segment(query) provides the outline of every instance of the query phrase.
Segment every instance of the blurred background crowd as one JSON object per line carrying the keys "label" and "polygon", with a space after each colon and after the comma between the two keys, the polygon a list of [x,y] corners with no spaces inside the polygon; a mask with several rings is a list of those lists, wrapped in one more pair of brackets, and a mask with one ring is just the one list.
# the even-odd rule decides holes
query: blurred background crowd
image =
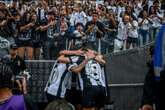
{"label": "blurred background crowd", "polygon": [[16,44],[18,49],[18,55],[24,59],[32,60],[47,59],[47,60],[56,59],[60,50],[70,50],[75,48],[80,44],[85,41],[87,45],[91,45],[93,49],[103,54],[134,48],[145,45],[152,41],[154,41],[156,34],[160,27],[165,21],[165,10],[164,12],[165,4],[160,0],[59,0],[49,0],[25,1],[15,0],[11,1],[5,0],[0,1],[0,50],[1,56],[8,54],[8,50],[11,44]]}

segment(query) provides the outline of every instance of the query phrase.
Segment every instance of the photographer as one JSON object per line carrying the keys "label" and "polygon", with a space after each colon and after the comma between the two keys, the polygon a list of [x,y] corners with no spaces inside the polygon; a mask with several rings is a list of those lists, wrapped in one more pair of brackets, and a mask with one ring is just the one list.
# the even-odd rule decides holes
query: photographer
{"label": "photographer", "polygon": [[10,63],[11,68],[13,71],[14,75],[18,75],[22,72],[26,70],[26,68],[25,61],[19,56],[18,55],[18,46],[16,44],[12,44],[10,47],[9,56],[7,57],[9,57],[11,62]]}
{"label": "photographer", "polygon": [[15,87],[13,89],[13,93],[16,94],[20,94],[25,93],[25,94],[27,93],[26,86],[27,75],[28,75],[27,73],[25,76],[24,72],[25,74],[26,68],[25,61],[20,57],[18,55],[18,49],[17,51],[18,46],[16,44],[12,44],[10,47],[9,55],[4,56],[3,61],[4,62],[9,65],[11,69],[13,72],[13,74],[16,79],[15,81],[18,82],[14,84]]}

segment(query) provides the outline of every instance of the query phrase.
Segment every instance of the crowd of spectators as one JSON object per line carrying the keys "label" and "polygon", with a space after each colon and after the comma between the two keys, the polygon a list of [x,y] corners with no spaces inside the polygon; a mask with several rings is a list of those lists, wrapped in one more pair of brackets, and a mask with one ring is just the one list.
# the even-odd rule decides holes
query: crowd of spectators
{"label": "crowd of spectators", "polygon": [[[78,69],[82,68],[86,67],[87,63],[92,60],[95,60],[94,65],[97,61],[98,67],[102,66],[99,61],[105,61],[98,57],[100,54],[104,54],[110,52],[117,52],[128,49],[142,46],[154,40],[159,29],[165,21],[165,10],[164,12],[165,5],[159,0],[115,0],[90,2],[90,0],[77,3],[73,3],[68,1],[62,2],[56,2],[53,4],[49,4],[43,0],[36,2],[32,2],[22,3],[15,0],[10,4],[6,4],[5,2],[0,2],[0,58],[4,56],[8,57],[12,60],[8,65],[0,64],[0,74],[2,78],[1,83],[0,92],[7,96],[0,96],[2,104],[12,96],[11,106],[17,98],[24,99],[22,103],[27,103],[23,95],[16,97],[13,95],[14,91],[17,94],[27,94],[26,81],[30,76],[26,70],[27,69],[23,59],[34,60],[45,59],[50,60],[58,58],[58,60],[60,59],[59,54],[63,53],[66,58],[69,63],[73,63],[74,58],[67,57],[72,53],[72,55],[82,56],[82,52],[86,57],[84,61],[77,70],[76,65],[72,65],[71,72],[76,73],[85,72]],[[88,50],[78,51],[83,44],[92,48],[92,50]],[[11,90],[11,85],[16,87],[20,92]],[[46,109],[47,110],[51,109],[55,103],[55,102],[49,105]],[[63,103],[66,104],[66,108],[70,107],[72,109],[73,107],[66,102]],[[146,102],[141,102],[144,104],[151,104],[150,109],[155,99],[152,103]],[[148,101],[148,99],[144,95],[143,101]],[[92,94],[97,91],[92,88]],[[88,69],[97,69],[89,66]],[[144,91],[146,86],[147,82],[145,82]],[[21,72],[22,77],[18,77]],[[107,84],[102,84],[103,88]],[[72,50],[70,51],[61,51],[63,50]],[[5,108],[1,106],[0,110]],[[24,109],[29,106],[23,106]],[[98,54],[94,52],[98,50]],[[95,72],[93,75],[96,77]],[[15,104],[18,106],[21,104]],[[142,109],[145,110],[142,105]],[[81,63],[77,61],[76,63]],[[151,98],[153,98],[154,94]]]}
{"label": "crowd of spectators", "polygon": [[[99,51],[103,54],[110,52],[116,52],[144,45],[150,41],[153,41],[157,32],[159,28],[165,21],[165,11],[163,10],[164,6],[160,0],[108,0],[96,2],[87,1],[78,3],[74,3],[70,1],[62,2],[56,2],[53,4],[48,4],[45,0],[40,0],[36,2],[19,3],[18,1],[14,0],[11,4],[7,4],[4,2],[0,2],[0,38],[1,46],[0,50],[2,55],[5,55],[9,51],[5,49],[8,48],[10,44],[17,44],[18,48],[18,55],[24,59],[32,60],[45,59],[56,59],[60,50],[69,50],[73,48],[75,44],[80,43],[84,40],[93,46],[95,50]],[[96,21],[98,23],[92,23]]]}

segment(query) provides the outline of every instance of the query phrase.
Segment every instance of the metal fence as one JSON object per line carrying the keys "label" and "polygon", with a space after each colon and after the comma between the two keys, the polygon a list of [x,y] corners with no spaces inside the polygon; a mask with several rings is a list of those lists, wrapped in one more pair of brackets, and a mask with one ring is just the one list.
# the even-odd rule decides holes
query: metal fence
{"label": "metal fence", "polygon": [[[143,46],[145,47],[124,51],[119,53],[115,53],[106,55],[105,56],[107,62],[106,69],[108,76],[108,80],[110,88],[111,95],[111,99],[114,101],[115,109],[116,110],[137,110],[140,105],[141,98],[142,94],[142,88],[145,75],[147,71],[146,61],[147,59],[146,55],[146,51],[149,46]],[[48,79],[51,70],[54,63],[54,61],[44,61],[39,60],[41,61],[27,61],[27,65],[29,69],[29,70],[32,74],[32,77],[29,82],[29,92],[32,96],[36,102],[43,102],[47,101],[45,96],[44,89],[46,82]]]}

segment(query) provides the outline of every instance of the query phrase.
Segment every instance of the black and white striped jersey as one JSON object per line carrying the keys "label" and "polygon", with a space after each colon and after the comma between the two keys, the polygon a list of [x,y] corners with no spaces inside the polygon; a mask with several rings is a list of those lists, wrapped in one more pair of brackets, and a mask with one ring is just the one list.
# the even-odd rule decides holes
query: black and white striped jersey
{"label": "black and white striped jersey", "polygon": [[71,77],[72,77],[70,72],[69,72],[67,68],[68,68],[67,64],[61,63],[55,63],[53,68],[51,72],[51,74],[47,83],[45,90],[47,93],[58,97],[63,98],[65,97],[66,90],[69,88],[70,88],[71,84]]}
{"label": "black and white striped jersey", "polygon": [[[97,61],[93,60],[91,60],[85,65],[85,69],[84,67],[80,74],[78,74],[79,80],[79,82],[78,82],[81,89],[82,91],[84,87],[95,86],[100,86],[104,87],[106,86],[104,70],[104,67],[100,65]],[[68,68],[70,71],[71,67],[81,64],[85,58],[82,56],[74,56],[69,58],[72,59],[72,64],[70,64],[69,68]]]}

